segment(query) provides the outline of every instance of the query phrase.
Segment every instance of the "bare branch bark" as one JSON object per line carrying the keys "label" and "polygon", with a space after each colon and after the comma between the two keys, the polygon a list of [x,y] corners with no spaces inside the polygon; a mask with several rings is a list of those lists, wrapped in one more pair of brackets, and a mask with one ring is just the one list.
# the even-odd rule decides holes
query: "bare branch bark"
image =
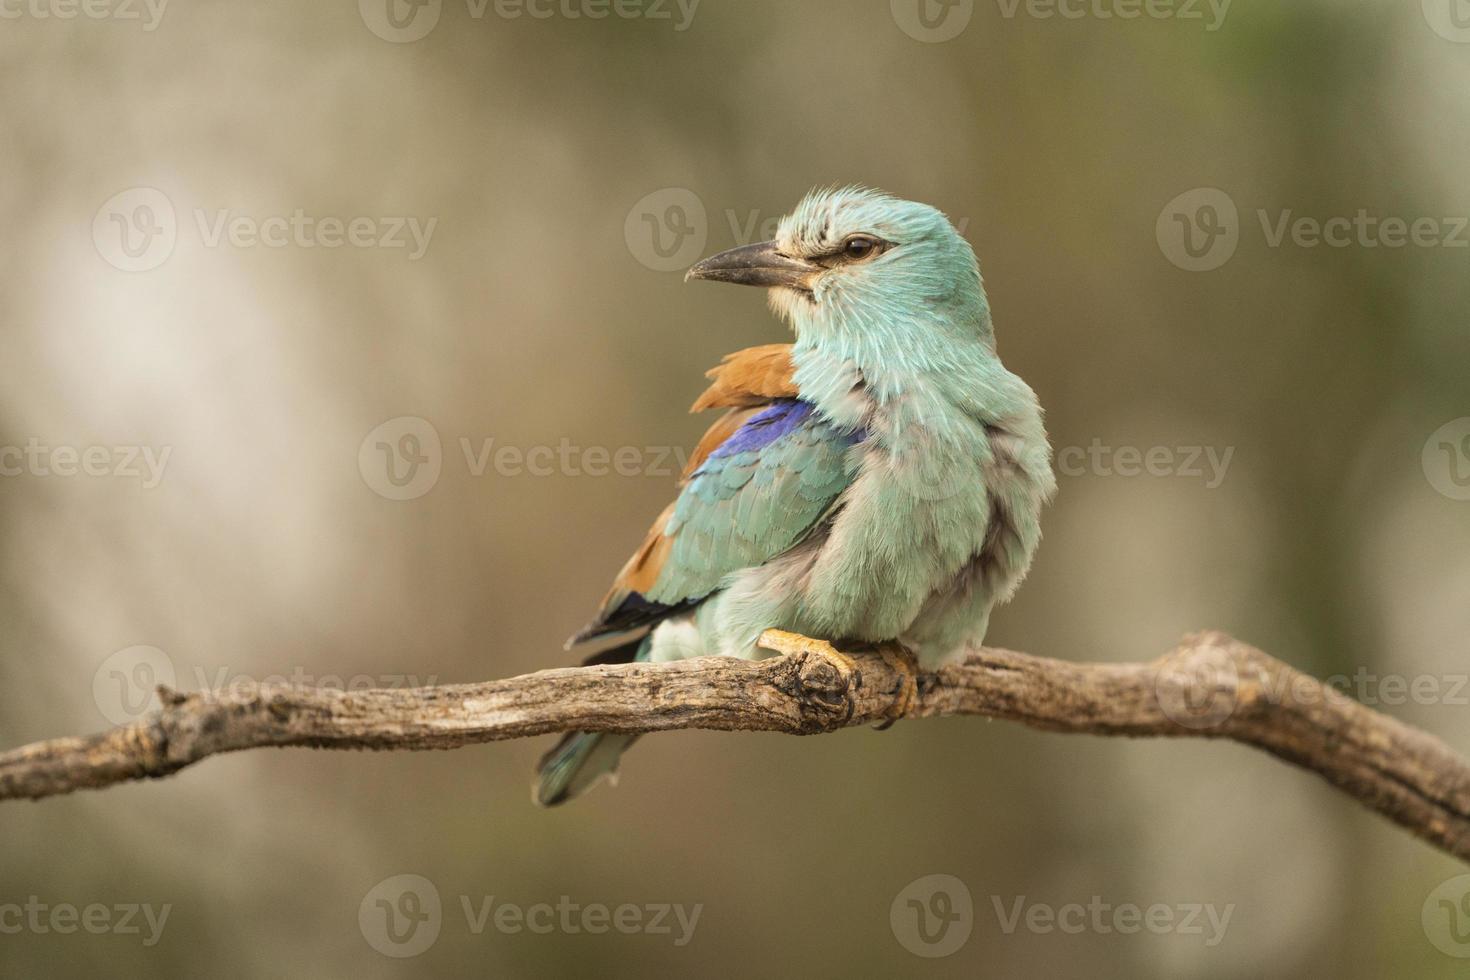
{"label": "bare branch bark", "polygon": [[[131,780],[166,776],[214,754],[267,746],[369,749],[447,749],[469,744],[576,730],[642,733],[681,729],[737,730],[811,734],[888,720],[902,709],[906,677],[890,660],[874,652],[855,652],[856,674],[816,649],[756,662],[714,657],[668,664],[636,664],[556,669],[485,683],[398,690],[343,691],[285,686],[185,694],[161,688],[162,710],[107,733],[39,742],[0,755],[0,799],[39,798]],[[1065,662],[992,648],[977,649],[964,662],[918,678],[918,691],[901,716],[976,715],[1013,720],[1050,731],[1131,736],[1190,736],[1229,739],[1259,748],[1319,775],[1353,798],[1462,860],[1470,861],[1470,764],[1433,736],[1384,716],[1253,648],[1217,632],[1190,635],[1168,656],[1149,663],[1095,664]]]}

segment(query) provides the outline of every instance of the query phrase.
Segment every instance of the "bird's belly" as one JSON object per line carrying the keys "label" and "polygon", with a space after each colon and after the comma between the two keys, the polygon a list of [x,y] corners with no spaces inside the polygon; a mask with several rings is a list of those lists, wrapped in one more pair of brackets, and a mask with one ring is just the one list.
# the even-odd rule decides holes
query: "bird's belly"
{"label": "bird's belly", "polygon": [[776,628],[834,641],[884,642],[900,640],[915,650],[924,666],[934,666],[983,641],[992,606],[1006,598],[1025,572],[1037,540],[1032,493],[996,493],[993,487],[1017,487],[1018,483],[993,482],[995,474],[977,465],[955,491],[926,497],[915,494],[911,485],[893,482],[890,469],[874,467],[857,478],[837,516],[786,553],[762,565],[734,573],[694,616],[706,653],[752,658],[763,655],[755,644],[764,629]]}
{"label": "bird's belly", "polygon": [[992,572],[986,566],[987,558],[982,551],[947,583],[933,592],[915,620],[900,636],[900,641],[917,655],[922,666],[931,669],[962,657],[967,648],[981,644],[987,631],[990,614],[1000,595],[988,585]]}

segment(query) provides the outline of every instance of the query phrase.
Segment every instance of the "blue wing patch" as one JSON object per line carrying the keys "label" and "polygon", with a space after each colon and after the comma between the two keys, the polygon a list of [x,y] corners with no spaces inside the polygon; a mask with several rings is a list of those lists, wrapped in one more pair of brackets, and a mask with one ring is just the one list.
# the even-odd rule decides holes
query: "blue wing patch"
{"label": "blue wing patch", "polygon": [[672,541],[672,551],[645,599],[671,606],[705,598],[731,573],[766,563],[801,541],[853,480],[856,464],[849,450],[860,440],[859,434],[837,428],[820,417],[808,402],[783,398],[754,416],[713,452],[689,478],[663,531]]}

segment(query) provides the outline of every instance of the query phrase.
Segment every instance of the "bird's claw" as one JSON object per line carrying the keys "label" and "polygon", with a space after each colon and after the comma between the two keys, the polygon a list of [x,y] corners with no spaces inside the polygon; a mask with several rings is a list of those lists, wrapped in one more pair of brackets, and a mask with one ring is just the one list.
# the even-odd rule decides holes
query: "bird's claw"
{"label": "bird's claw", "polygon": [[[862,685],[862,675],[856,661],[827,641],[784,630],[768,629],[760,637],[757,644],[760,648],[786,655],[803,655],[819,657],[832,667],[840,679],[843,690],[849,692]],[[852,697],[846,697],[849,714],[853,708]]]}
{"label": "bird's claw", "polygon": [[880,644],[877,649],[885,661],[901,677],[900,690],[897,699],[886,720],[874,726],[876,731],[887,731],[899,719],[905,717],[918,699],[918,676],[920,669],[916,656],[902,643]]}

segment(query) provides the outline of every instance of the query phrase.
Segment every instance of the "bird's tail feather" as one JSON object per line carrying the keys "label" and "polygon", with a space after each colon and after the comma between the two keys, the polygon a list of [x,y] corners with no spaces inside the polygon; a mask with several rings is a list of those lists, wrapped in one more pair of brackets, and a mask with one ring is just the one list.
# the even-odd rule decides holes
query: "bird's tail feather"
{"label": "bird's tail feather", "polygon": [[538,768],[535,798],[539,805],[547,807],[556,806],[582,794],[604,777],[615,784],[617,767],[623,752],[638,736],[590,732],[573,732],[566,735],[542,760]]}
{"label": "bird's tail feather", "polygon": [[[534,799],[540,806],[549,807],[561,804],[585,792],[605,777],[615,784],[617,768],[622,754],[639,736],[594,732],[572,732],[567,734],[542,758],[537,766]],[[649,640],[645,637],[595,655],[588,663],[617,663],[646,659]]]}

